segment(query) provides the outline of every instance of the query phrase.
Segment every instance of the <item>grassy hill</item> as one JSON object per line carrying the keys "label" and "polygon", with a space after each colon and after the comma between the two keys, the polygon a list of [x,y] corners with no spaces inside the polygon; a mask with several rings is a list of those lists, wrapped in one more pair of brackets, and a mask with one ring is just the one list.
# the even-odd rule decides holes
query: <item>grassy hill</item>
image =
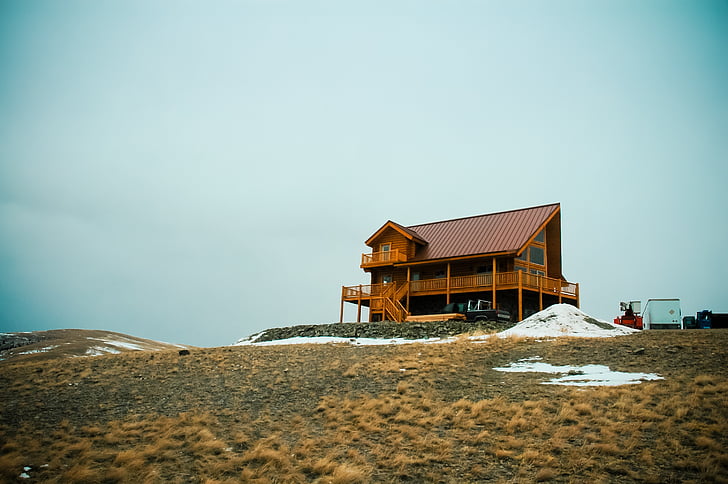
{"label": "grassy hill", "polygon": [[[0,363],[0,482],[256,482],[260,483],[295,482],[347,483],[362,482],[728,482],[728,373],[728,330],[654,331],[611,338],[533,340],[516,337],[475,342],[387,346],[315,345],[194,349],[182,356],[178,350],[136,351],[83,358],[9,359]],[[540,373],[505,373],[492,369],[534,356],[554,365],[602,364],[619,371],[658,373],[664,380],[612,387],[573,387],[541,384],[550,377]]]}
{"label": "grassy hill", "polygon": [[61,357],[72,357],[95,356],[106,354],[115,354],[133,351],[154,351],[189,348],[189,346],[166,343],[109,331],[74,329],[60,329],[25,333],[0,333],[0,361],[32,361],[55,359]]}

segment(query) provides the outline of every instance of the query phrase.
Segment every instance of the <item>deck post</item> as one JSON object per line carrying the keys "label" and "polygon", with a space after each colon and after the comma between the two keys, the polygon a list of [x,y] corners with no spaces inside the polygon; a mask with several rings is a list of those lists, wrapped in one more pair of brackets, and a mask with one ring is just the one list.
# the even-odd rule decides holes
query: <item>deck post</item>
{"label": "deck post", "polygon": [[344,313],[344,300],[345,286],[342,286],[341,304],[340,311],[340,318],[339,323],[343,323]]}
{"label": "deck post", "polygon": [[409,314],[410,308],[410,283],[411,273],[411,269],[408,265],[407,270],[407,282],[406,303],[406,309]]}
{"label": "deck post", "polygon": [[579,284],[577,283],[575,283],[576,288],[575,289],[576,303],[576,307],[579,308],[580,306],[579,288]]}
{"label": "deck post", "polygon": [[543,299],[542,280],[542,276],[540,275],[538,276],[539,284],[539,311],[541,311],[544,309],[543,306]]}
{"label": "deck post", "polygon": [[361,323],[361,302],[362,286],[360,283],[359,287],[357,305],[357,323]]}
{"label": "deck post", "polygon": [[492,259],[492,273],[491,271],[492,277],[492,307],[497,310],[496,296],[497,292],[496,291],[496,259],[494,256]]}
{"label": "deck post", "polygon": [[449,261],[447,264],[447,272],[446,293],[446,304],[450,304],[450,291],[451,279],[450,281],[451,275],[451,265]]}
{"label": "deck post", "polygon": [[519,322],[523,320],[523,304],[522,283],[522,277],[523,271],[518,271],[518,317]]}

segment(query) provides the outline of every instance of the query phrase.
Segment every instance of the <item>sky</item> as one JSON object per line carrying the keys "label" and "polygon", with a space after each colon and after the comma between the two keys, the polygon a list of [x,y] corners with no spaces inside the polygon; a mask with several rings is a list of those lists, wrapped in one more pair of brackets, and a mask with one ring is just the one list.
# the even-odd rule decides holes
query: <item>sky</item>
{"label": "sky", "polygon": [[[369,283],[359,264],[365,240],[388,220],[411,225],[559,202],[561,206],[563,274],[579,285],[583,312],[610,321],[619,313],[619,301],[680,297],[683,315],[706,309],[728,313],[728,217],[728,2],[724,1],[386,1],[359,2],[263,0],[244,1],[0,1],[0,332],[72,328],[104,329],[162,341],[202,346],[223,346],[269,327],[339,321],[341,286]],[[345,320],[356,319],[356,306],[347,304]]]}

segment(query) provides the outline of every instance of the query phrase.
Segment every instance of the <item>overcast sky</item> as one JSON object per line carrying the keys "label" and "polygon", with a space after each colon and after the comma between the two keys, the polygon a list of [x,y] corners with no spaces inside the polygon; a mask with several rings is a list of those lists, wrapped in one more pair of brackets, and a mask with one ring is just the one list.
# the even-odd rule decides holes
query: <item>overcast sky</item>
{"label": "overcast sky", "polygon": [[[728,3],[724,1],[384,1],[380,2],[238,1],[0,1],[0,332],[65,328],[106,329],[159,340],[205,346],[224,345],[271,326],[338,321],[341,286],[370,282],[359,266],[365,240],[388,219],[408,225],[561,202],[563,271],[568,280],[580,283],[583,311],[604,320],[616,317],[620,300],[679,297],[685,315],[705,308],[728,313],[728,194]],[[347,305],[346,319],[355,319],[355,306]]]}

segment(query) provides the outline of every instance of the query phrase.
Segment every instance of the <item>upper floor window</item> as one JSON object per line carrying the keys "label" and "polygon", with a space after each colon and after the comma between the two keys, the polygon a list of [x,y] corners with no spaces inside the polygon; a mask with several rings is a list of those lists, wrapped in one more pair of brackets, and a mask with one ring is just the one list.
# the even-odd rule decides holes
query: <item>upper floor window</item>
{"label": "upper floor window", "polygon": [[534,264],[541,265],[545,265],[545,253],[543,248],[533,246],[529,248],[529,261]]}
{"label": "upper floor window", "polygon": [[544,243],[545,241],[545,237],[544,232],[542,229],[536,236],[534,240],[537,242]]}

